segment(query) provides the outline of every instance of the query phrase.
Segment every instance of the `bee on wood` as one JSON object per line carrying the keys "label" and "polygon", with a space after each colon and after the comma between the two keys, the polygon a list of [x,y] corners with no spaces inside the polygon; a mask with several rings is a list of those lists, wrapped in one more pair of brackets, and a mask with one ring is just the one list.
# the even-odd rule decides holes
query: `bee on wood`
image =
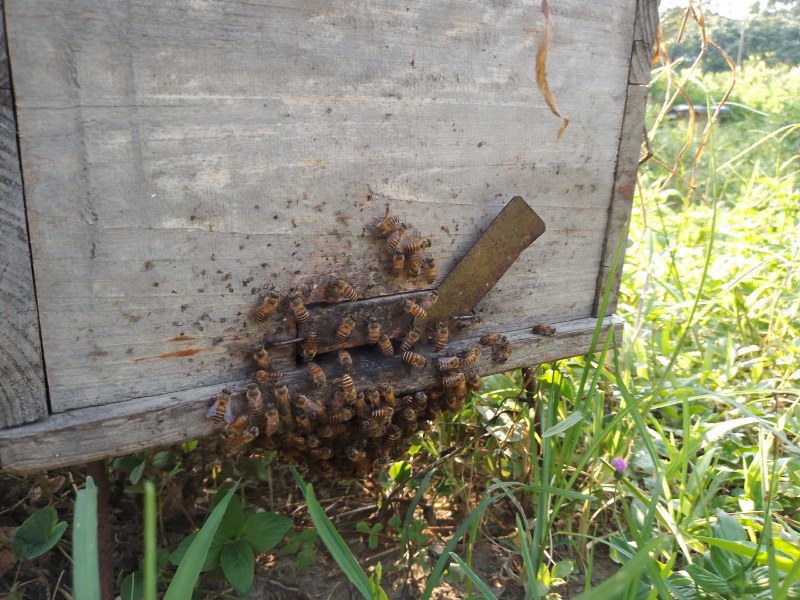
{"label": "bee on wood", "polygon": [[348,433],[349,429],[349,425],[346,423],[336,423],[325,425],[318,430],[318,437],[325,439],[337,436],[342,436]]}
{"label": "bee on wood", "polygon": [[281,387],[275,388],[274,392],[276,400],[276,404],[280,414],[283,415],[291,415],[290,396],[287,385],[282,385]]}
{"label": "bee on wood", "polygon": [[305,362],[310,361],[316,356],[318,345],[318,332],[315,330],[308,332],[301,343],[302,357]]}
{"label": "bee on wood", "polygon": [[505,363],[510,357],[512,353],[512,347],[511,343],[507,339],[504,343],[494,346],[492,350],[492,358],[494,362],[499,363]]}
{"label": "bee on wood", "polygon": [[224,389],[215,397],[214,401],[207,411],[206,417],[211,418],[214,424],[218,424],[224,422],[230,425],[234,420],[232,396],[229,390]]}
{"label": "bee on wood", "polygon": [[448,341],[449,335],[449,329],[447,325],[443,322],[439,322],[436,326],[434,337],[434,347],[437,352],[442,351]]}
{"label": "bee on wood", "polygon": [[343,349],[338,351],[338,359],[340,367],[346,372],[352,371],[353,366],[353,362],[350,353],[346,350]]}
{"label": "bee on wood", "polygon": [[426,248],[430,246],[430,240],[417,240],[416,242],[407,245],[404,249],[404,253],[406,257],[406,264],[409,276],[413,278],[418,277],[421,273],[422,253],[422,249]]}
{"label": "bee on wood", "polygon": [[387,252],[392,253],[398,248],[406,232],[406,226],[401,223],[397,229],[390,233],[386,239],[385,246]]}
{"label": "bee on wood", "polygon": [[366,392],[366,399],[372,409],[377,409],[381,407],[381,396],[377,389],[369,388]]}
{"label": "bee on wood", "polygon": [[346,447],[345,454],[348,459],[354,462],[359,462],[366,461],[367,457],[366,453],[354,446],[351,445]]}
{"label": "bee on wood", "polygon": [[546,324],[538,324],[533,326],[531,332],[538,335],[550,337],[554,336],[556,332],[556,328],[554,326]]}
{"label": "bee on wood", "polygon": [[324,460],[329,459],[333,457],[333,451],[330,447],[319,446],[321,447],[312,448],[307,451],[309,455],[315,458]]}
{"label": "bee on wood", "polygon": [[443,387],[448,388],[454,388],[466,383],[466,377],[464,374],[459,372],[443,377],[442,382]]}
{"label": "bee on wood", "polygon": [[313,384],[317,387],[325,387],[327,380],[325,374],[323,370],[317,363],[313,362],[309,362],[307,368],[308,373],[312,380]]}
{"label": "bee on wood", "polygon": [[419,391],[414,394],[413,401],[413,405],[416,411],[421,412],[427,409],[428,401],[428,397],[425,391]]}
{"label": "bee on wood", "polygon": [[323,420],[326,423],[332,424],[339,423],[343,423],[350,420],[353,417],[354,411],[348,408],[341,408],[326,415]]}
{"label": "bee on wood", "polygon": [[367,417],[369,412],[363,394],[359,393],[356,398],[353,404],[353,408],[357,417],[361,419]]}
{"label": "bee on wood", "polygon": [[357,300],[359,296],[351,284],[346,281],[340,279],[335,281],[334,286],[337,296],[344,299],[348,300],[353,301]]}
{"label": "bee on wood", "polygon": [[445,397],[445,405],[448,410],[454,412],[459,410],[463,405],[465,394],[453,392],[453,393]]}
{"label": "bee on wood", "polygon": [[275,384],[280,381],[283,376],[283,372],[279,371],[257,370],[253,377],[254,381],[258,383],[264,383]]}
{"label": "bee on wood", "polygon": [[473,314],[467,314],[469,315],[453,316],[449,317],[456,322],[455,328],[457,332],[460,332],[469,329],[473,327],[481,322],[481,317],[477,315]]}
{"label": "bee on wood", "polygon": [[255,319],[258,323],[262,323],[268,319],[276,309],[278,305],[280,297],[278,293],[273,292],[269,294],[257,308],[254,313]]}
{"label": "bee on wood", "polygon": [[254,416],[262,414],[264,407],[264,400],[260,389],[257,383],[249,383],[246,388],[246,398],[248,406],[248,410],[249,414]]}
{"label": "bee on wood", "polygon": [[483,382],[482,378],[472,371],[467,377],[466,383],[467,387],[470,391],[476,392],[482,388]]}
{"label": "bee on wood", "polygon": [[369,414],[370,418],[375,420],[380,423],[385,423],[391,420],[391,419],[395,411],[390,407],[385,407],[374,410]]}
{"label": "bee on wood", "polygon": [[339,342],[344,342],[351,334],[356,324],[354,320],[348,315],[345,315],[342,319],[336,331],[335,335],[335,339]]}
{"label": "bee on wood", "polygon": [[266,421],[265,426],[265,434],[268,436],[275,436],[278,430],[280,420],[277,408],[273,405],[267,405],[265,408],[265,417]]}
{"label": "bee on wood", "polygon": [[303,410],[298,410],[295,415],[295,420],[298,428],[305,432],[309,432],[313,429],[313,425],[309,417],[308,413]]}
{"label": "bee on wood", "polygon": [[344,374],[340,381],[340,387],[343,393],[345,402],[352,404],[356,399],[357,395],[353,380],[349,374]]}
{"label": "bee on wood", "polygon": [[433,306],[438,299],[439,295],[437,291],[431,290],[426,296],[422,298],[417,301],[418,305],[425,310],[427,310]]}
{"label": "bee on wood", "polygon": [[299,393],[294,400],[295,406],[306,413],[311,419],[320,419],[325,413],[325,407],[320,403]]}
{"label": "bee on wood", "polygon": [[252,354],[253,358],[257,365],[259,369],[267,370],[271,370],[271,360],[268,351],[263,347],[265,346],[259,344],[253,347]]}
{"label": "bee on wood", "polygon": [[368,324],[368,330],[367,339],[368,343],[373,344],[377,344],[381,334],[381,326],[378,320],[374,317],[370,317]]}
{"label": "bee on wood", "polygon": [[404,421],[409,422],[413,422],[417,420],[417,414],[413,407],[407,406],[400,411],[400,418]]}
{"label": "bee on wood", "polygon": [[231,424],[227,425],[223,431],[222,435],[225,442],[225,450],[230,453],[253,441],[258,435],[259,431],[257,427],[249,425],[249,418],[245,415],[241,415],[234,420]]}
{"label": "bee on wood", "polygon": [[395,425],[391,425],[387,434],[385,441],[388,445],[393,446],[399,445],[402,439],[402,432],[400,428]]}
{"label": "bee on wood", "polygon": [[302,450],[306,448],[306,437],[301,435],[290,433],[285,436],[284,441],[287,445],[292,446],[295,448]]}
{"label": "bee on wood", "polygon": [[321,443],[320,439],[316,435],[309,433],[306,437],[306,447],[310,449],[319,447]]}
{"label": "bee on wood", "polygon": [[465,355],[461,360],[462,367],[467,367],[471,366],[477,362],[482,356],[482,352],[480,346],[474,346],[469,349]]}
{"label": "bee on wood", "polygon": [[404,299],[401,304],[403,311],[417,318],[424,319],[427,313],[420,305],[409,299]]}
{"label": "bee on wood", "polygon": [[411,351],[407,351],[402,354],[402,361],[417,368],[425,368],[427,365],[427,361],[426,357],[420,354]]}
{"label": "bee on wood", "polygon": [[422,274],[426,281],[429,285],[434,283],[436,279],[438,274],[436,265],[433,256],[429,253],[425,253],[422,262]]}
{"label": "bee on wood", "polygon": [[295,317],[296,321],[301,323],[306,321],[308,318],[308,311],[298,293],[294,292],[290,296],[290,307]]}
{"label": "bee on wood", "polygon": [[378,345],[381,352],[383,356],[390,357],[394,355],[394,349],[392,343],[390,339],[387,334],[381,334],[378,340]]}
{"label": "bee on wood", "polygon": [[508,341],[505,335],[498,333],[485,333],[479,340],[480,344],[485,345],[490,345],[501,344]]}
{"label": "bee on wood", "polygon": [[381,395],[383,402],[386,406],[394,407],[396,404],[396,399],[394,391],[392,385],[385,383],[383,383],[378,386],[378,391]]}
{"label": "bee on wood", "polygon": [[449,356],[447,357],[442,357],[437,359],[437,366],[440,371],[449,371],[454,370],[460,368],[461,364],[461,359],[456,356]]}
{"label": "bee on wood", "polygon": [[385,237],[399,228],[400,222],[398,217],[388,215],[389,209],[388,203],[386,206],[386,212],[383,218],[378,220],[376,224],[373,227],[373,231],[377,237]]}
{"label": "bee on wood", "polygon": [[421,331],[418,327],[414,326],[407,332],[402,342],[401,346],[401,350],[405,352],[411,349],[417,342],[420,336]]}
{"label": "bee on wood", "polygon": [[392,257],[390,270],[390,274],[395,278],[400,277],[404,269],[405,265],[405,254],[399,248],[394,250]]}
{"label": "bee on wood", "polygon": [[401,408],[408,407],[414,407],[414,399],[412,395],[404,395],[400,400],[399,405]]}
{"label": "bee on wood", "polygon": [[412,254],[420,253],[431,246],[431,242],[430,239],[425,239],[419,238],[413,242],[410,242],[405,245],[403,249],[404,253],[408,256]]}
{"label": "bee on wood", "polygon": [[345,406],[345,400],[344,395],[340,388],[336,388],[332,397],[328,405],[330,410],[337,410]]}

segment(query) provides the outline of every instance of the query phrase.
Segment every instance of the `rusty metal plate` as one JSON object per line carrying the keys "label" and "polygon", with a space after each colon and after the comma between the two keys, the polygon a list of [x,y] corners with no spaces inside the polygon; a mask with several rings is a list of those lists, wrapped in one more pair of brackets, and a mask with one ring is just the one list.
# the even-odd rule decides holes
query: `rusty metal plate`
{"label": "rusty metal plate", "polygon": [[439,299],[427,312],[427,317],[415,319],[415,325],[422,328],[425,324],[445,320],[456,315],[467,315],[492,288],[525,249],[545,231],[545,225],[543,221],[521,196],[514,196],[480,237],[438,287]]}

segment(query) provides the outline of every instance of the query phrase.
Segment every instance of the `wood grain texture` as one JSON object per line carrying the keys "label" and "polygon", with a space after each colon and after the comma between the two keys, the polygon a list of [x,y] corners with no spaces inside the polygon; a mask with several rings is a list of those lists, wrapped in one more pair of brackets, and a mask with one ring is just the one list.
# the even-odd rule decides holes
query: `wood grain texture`
{"label": "wood grain texture", "polygon": [[387,197],[392,211],[432,243],[441,274],[453,266],[511,197],[522,194],[547,224],[547,232],[522,255],[478,307],[484,330],[514,330],[523,314],[539,321],[570,321],[592,315],[622,129],[636,1],[564,0],[553,6],[554,34],[548,61],[549,84],[570,126],[557,142],[559,120],[553,117],[535,85],[534,59],[544,21],[537,1],[420,1],[401,6],[389,1],[318,0],[284,5],[267,0],[215,2],[9,0],[7,16],[41,322],[52,410],[59,412],[235,382],[247,377],[246,348],[263,336],[290,336],[290,322],[278,318],[258,327],[248,317],[263,290],[301,288],[331,273],[351,281],[365,298],[427,288],[419,282],[387,277],[385,254],[364,227],[383,214]]}
{"label": "wood grain texture", "polygon": [[8,427],[41,419],[47,411],[39,329],[34,290],[30,249],[28,239],[11,91],[9,87],[8,68],[2,16],[4,3],[0,0],[0,427]]}
{"label": "wood grain texture", "polygon": [[637,0],[631,68],[628,83],[642,85],[649,85],[651,78],[652,62],[659,23],[659,17],[658,10],[659,0]]}
{"label": "wood grain texture", "polygon": [[[0,431],[0,465],[4,470],[21,473],[37,471],[131,453],[145,448],[162,446],[213,434],[214,426],[204,415],[211,399],[223,387],[218,385],[114,404],[109,406],[84,408],[53,415],[46,422]],[[530,334],[530,327],[507,334],[514,348],[508,363],[501,365],[492,362],[488,350],[474,368],[480,373],[487,374],[560,359],[584,352],[590,345],[596,324],[595,319],[582,319],[565,323],[554,323],[558,332],[552,338]],[[353,352],[355,384],[360,387],[382,381],[392,381],[398,394],[439,385],[440,375],[433,366],[433,360],[427,369],[415,369],[401,362],[399,358],[383,359],[374,349]],[[285,381],[293,393],[311,392],[310,383],[304,368],[287,373]],[[600,347],[611,331],[620,343],[622,323],[617,317],[608,317],[601,324]],[[464,338],[446,347],[446,352],[431,355],[424,349],[419,350],[432,357],[465,350],[478,342],[476,337]],[[337,369],[329,355],[320,360],[329,377],[335,376]],[[238,381],[229,387],[241,390],[247,381]]]}

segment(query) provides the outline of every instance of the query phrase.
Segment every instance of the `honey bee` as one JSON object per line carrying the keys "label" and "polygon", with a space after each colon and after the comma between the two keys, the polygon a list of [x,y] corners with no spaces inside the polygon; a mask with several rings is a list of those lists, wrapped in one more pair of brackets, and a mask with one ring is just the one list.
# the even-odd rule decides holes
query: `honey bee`
{"label": "honey bee", "polygon": [[281,415],[291,415],[290,396],[288,386],[284,385],[278,388],[275,388],[274,392],[278,409]]}
{"label": "honey bee", "polygon": [[502,363],[506,362],[511,355],[512,351],[512,345],[507,340],[503,343],[497,345],[493,347],[492,356],[493,361],[498,363]]}
{"label": "honey bee", "polygon": [[400,411],[400,416],[402,420],[408,422],[412,422],[417,420],[417,416],[416,412],[413,407],[407,406]]}
{"label": "honey bee", "polygon": [[249,417],[246,415],[240,415],[234,419],[231,423],[225,426],[222,433],[224,437],[234,435],[241,434],[248,428],[250,421]]}
{"label": "honey bee", "polygon": [[380,423],[385,423],[391,420],[394,413],[394,410],[390,407],[386,407],[382,408],[376,409],[370,413],[370,417]]}
{"label": "honey bee", "polygon": [[279,419],[279,415],[277,409],[274,405],[267,405],[265,408],[265,416],[266,420],[265,429],[266,436],[273,436],[277,433],[280,420]]}
{"label": "honey bee", "polygon": [[366,460],[367,456],[364,451],[359,449],[351,445],[346,448],[345,453],[348,459],[354,462],[361,462]]}
{"label": "honey bee", "polygon": [[283,376],[283,372],[277,371],[257,370],[253,377],[254,381],[258,383],[269,383],[274,384],[278,382]]}
{"label": "honey bee", "polygon": [[413,242],[410,242],[405,245],[403,249],[404,252],[407,256],[412,254],[419,253],[423,250],[430,247],[431,243],[430,239],[425,239],[419,238]]}
{"label": "honey bee", "polygon": [[437,366],[440,371],[448,371],[458,369],[461,365],[461,359],[456,356],[452,356],[448,357],[442,357],[437,360]]}
{"label": "honey bee", "polygon": [[425,310],[427,310],[433,306],[438,299],[439,295],[437,291],[432,290],[424,297],[418,300],[418,305]]}
{"label": "honey bee", "polygon": [[339,279],[334,282],[334,288],[337,296],[344,299],[348,300],[353,301],[357,300],[359,296],[351,284],[343,280]]}
{"label": "honey bee", "polygon": [[332,424],[337,423],[343,423],[350,420],[353,417],[354,411],[348,408],[342,408],[328,414],[324,418],[324,422]]}
{"label": "honey bee", "polygon": [[284,441],[286,444],[294,447],[298,449],[305,449],[307,444],[305,436],[299,435],[292,433],[290,433],[285,436]]}
{"label": "honey bee", "polygon": [[298,293],[294,292],[290,296],[290,307],[295,317],[296,321],[301,323],[306,321],[308,318],[308,311]]}
{"label": "honey bee", "polygon": [[538,324],[533,326],[531,332],[535,334],[550,337],[554,336],[556,332],[556,328],[554,326],[545,324]]}
{"label": "honey bee", "polygon": [[467,315],[453,316],[449,317],[456,322],[455,329],[459,332],[469,329],[473,327],[481,322],[481,316],[473,314],[469,314]]}
{"label": "honey bee", "polygon": [[308,332],[301,343],[302,355],[303,360],[307,362],[311,360],[316,356],[318,344],[318,332],[314,330]]}
{"label": "honey bee", "polygon": [[437,323],[434,338],[434,347],[437,352],[442,351],[448,341],[449,335],[449,329],[447,325],[443,322]]}
{"label": "honey bee", "polygon": [[335,477],[335,473],[332,468],[331,464],[324,460],[320,460],[317,464],[318,469],[325,479],[331,479]]}
{"label": "honey bee", "polygon": [[310,449],[319,447],[321,443],[319,439],[316,435],[312,434],[308,434],[306,437],[306,447]]}
{"label": "honey bee", "polygon": [[408,407],[408,406],[413,407],[414,405],[414,399],[412,395],[406,395],[401,398],[399,404],[401,408]]}
{"label": "honey bee", "polygon": [[414,400],[413,405],[415,409],[419,412],[423,411],[427,408],[428,402],[428,397],[425,391],[419,391],[414,394]]}
{"label": "honey bee", "polygon": [[333,450],[328,447],[321,446],[321,447],[312,448],[307,451],[309,455],[315,458],[324,460],[329,459],[333,457]]}
{"label": "honey bee", "polygon": [[401,350],[405,352],[411,349],[418,340],[420,336],[421,332],[419,327],[414,326],[407,332],[405,336],[401,345]]}
{"label": "honey bee", "polygon": [[268,351],[261,345],[255,345],[252,350],[252,355],[259,369],[267,370],[271,370],[271,360]]}
{"label": "honey bee", "polygon": [[381,407],[381,399],[380,394],[377,390],[373,388],[369,388],[366,392],[366,399],[369,403],[372,409],[377,409]]}
{"label": "honey bee", "polygon": [[420,305],[409,299],[404,299],[401,304],[403,311],[407,313],[412,315],[417,318],[424,319],[427,313]]}
{"label": "honey bee", "polygon": [[325,407],[317,401],[299,393],[294,400],[295,406],[306,413],[312,419],[317,419],[325,414]]}
{"label": "honey bee", "polygon": [[386,208],[386,212],[383,218],[378,221],[373,227],[373,231],[377,237],[385,237],[394,231],[398,229],[400,225],[399,218],[394,216],[390,217],[388,214],[389,210],[389,206],[387,203]]}
{"label": "honey bee", "polygon": [[268,295],[254,312],[255,318],[258,323],[262,323],[269,318],[270,315],[274,312],[278,305],[280,297],[280,295],[274,292],[273,292]]}
{"label": "honey bee", "polygon": [[385,247],[388,252],[393,253],[399,246],[406,232],[406,226],[401,223],[397,229],[390,233],[386,239]]}
{"label": "honey bee", "polygon": [[428,284],[433,284],[436,279],[438,274],[436,265],[433,256],[429,253],[425,253],[422,262],[422,272],[423,276]]}
{"label": "honey bee", "polygon": [[420,354],[411,351],[407,351],[402,354],[402,361],[417,368],[425,368],[427,365],[427,361],[426,357]]}
{"label": "honey bee", "polygon": [[500,344],[508,340],[503,334],[497,333],[485,333],[479,340],[480,344],[485,345],[491,345]]}
{"label": "honey bee", "polygon": [[421,274],[422,250],[430,246],[430,240],[418,240],[415,242],[407,245],[404,249],[404,253],[406,257],[406,263],[408,272],[410,277],[417,277]]}
{"label": "honey bee", "polygon": [[241,415],[234,420],[231,424],[226,426],[222,434],[225,441],[225,450],[230,453],[253,441],[258,435],[259,431],[257,427],[253,426],[249,426],[249,418],[245,415]]}
{"label": "honey bee", "polygon": [[392,257],[390,270],[390,274],[395,278],[400,277],[404,269],[405,265],[405,254],[399,248],[394,250]]}
{"label": "honey bee", "polygon": [[480,346],[474,346],[469,349],[465,355],[461,360],[462,367],[468,367],[474,364],[481,358],[482,352]]}
{"label": "honey bee", "polygon": [[363,395],[359,393],[356,398],[353,404],[353,408],[355,412],[356,416],[362,419],[368,416],[368,411],[367,406]]}
{"label": "honey bee", "polygon": [[297,427],[305,432],[309,432],[312,430],[313,426],[308,414],[303,410],[298,410],[295,415],[295,419]]}
{"label": "honey bee", "polygon": [[443,377],[442,382],[443,387],[448,388],[454,388],[466,383],[466,377],[464,374],[459,372]]}
{"label": "honey bee", "polygon": [[381,328],[380,324],[376,318],[370,317],[368,324],[368,332],[367,339],[368,343],[373,344],[377,344],[381,334]]}
{"label": "honey bee", "polygon": [[483,382],[482,378],[473,372],[468,375],[466,383],[467,387],[470,391],[476,392],[482,388]]}
{"label": "honey bee", "polygon": [[334,390],[334,394],[329,403],[329,410],[337,410],[345,406],[345,400],[343,392],[338,388]]}
{"label": "honey bee", "polygon": [[464,398],[464,394],[455,392],[445,397],[445,404],[448,410],[454,412],[459,410],[463,405]]}
{"label": "honey bee", "polygon": [[390,339],[387,334],[381,334],[378,340],[378,345],[381,352],[384,356],[389,357],[394,356],[394,349],[392,343]]}
{"label": "honey bee", "polygon": [[234,421],[233,405],[231,391],[224,389],[215,397],[214,401],[207,411],[206,417],[211,418],[214,424],[218,424],[224,421],[225,423],[230,424]]}
{"label": "honey bee", "polygon": [[396,405],[396,399],[394,391],[390,384],[383,383],[378,386],[378,392],[382,395],[383,403],[388,406],[393,407]]}
{"label": "honey bee", "polygon": [[396,446],[401,442],[402,438],[402,432],[400,428],[395,425],[391,425],[385,441],[392,446]]}
{"label": "honey bee", "polygon": [[437,419],[441,415],[443,411],[439,404],[435,405],[429,405],[427,412],[427,418],[433,420]]}
{"label": "honey bee", "polygon": [[313,362],[309,362],[307,368],[308,373],[312,380],[313,384],[317,387],[322,387],[326,385],[327,380],[325,374],[323,370],[317,363]]}
{"label": "honey bee", "polygon": [[350,426],[346,423],[336,423],[325,425],[318,430],[318,434],[320,438],[331,438],[337,436],[344,436],[348,431]]}
{"label": "honey bee", "polygon": [[249,415],[258,415],[262,414],[264,407],[264,402],[262,393],[257,383],[249,383],[246,388],[246,396],[248,407]]}
{"label": "honey bee", "polygon": [[350,354],[347,350],[338,350],[338,360],[341,367],[344,371],[348,372],[352,370],[353,364],[352,358]]}
{"label": "honey bee", "polygon": [[339,325],[335,334],[335,339],[339,342],[344,342],[350,335],[355,327],[356,323],[349,315],[345,315],[342,319]]}
{"label": "honey bee", "polygon": [[349,374],[345,374],[340,381],[340,387],[344,395],[344,399],[346,403],[352,404],[356,399],[357,395],[353,380]]}

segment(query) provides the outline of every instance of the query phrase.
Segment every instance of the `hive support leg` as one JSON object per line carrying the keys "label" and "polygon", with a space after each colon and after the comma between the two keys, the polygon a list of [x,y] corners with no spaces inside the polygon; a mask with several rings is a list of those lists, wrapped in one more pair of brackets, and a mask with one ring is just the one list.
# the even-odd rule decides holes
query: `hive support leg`
{"label": "hive support leg", "polygon": [[98,490],[98,500],[97,513],[98,525],[97,529],[98,539],[98,561],[101,595],[102,600],[114,600],[114,575],[113,552],[109,519],[109,486],[105,461],[87,462],[87,475],[92,477]]}

